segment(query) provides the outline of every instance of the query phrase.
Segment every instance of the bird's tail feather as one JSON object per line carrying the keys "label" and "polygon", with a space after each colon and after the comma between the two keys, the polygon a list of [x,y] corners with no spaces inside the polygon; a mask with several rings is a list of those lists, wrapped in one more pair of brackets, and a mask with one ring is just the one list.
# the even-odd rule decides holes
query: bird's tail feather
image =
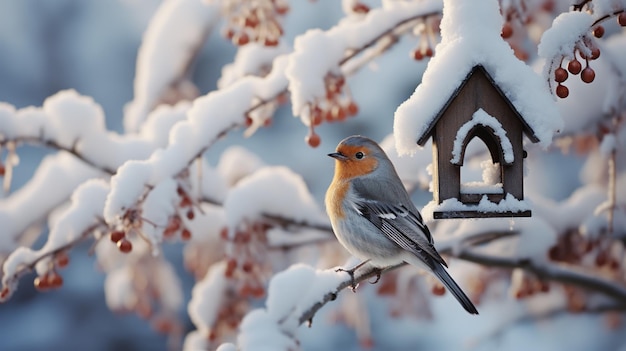
{"label": "bird's tail feather", "polygon": [[471,314],[479,314],[476,308],[468,297],[453,279],[442,265],[438,263],[434,262],[432,271],[443,284],[453,295],[459,302],[464,308],[467,311]]}

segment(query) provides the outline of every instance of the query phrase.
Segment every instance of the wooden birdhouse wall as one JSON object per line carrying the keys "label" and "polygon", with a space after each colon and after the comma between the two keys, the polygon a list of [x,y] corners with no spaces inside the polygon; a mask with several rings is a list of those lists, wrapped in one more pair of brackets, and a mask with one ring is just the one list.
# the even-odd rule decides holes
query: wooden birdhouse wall
{"label": "wooden birdhouse wall", "polygon": [[[497,202],[509,193],[521,201],[523,198],[523,151],[522,147],[523,126],[514,109],[508,100],[501,95],[482,68],[476,68],[459,91],[456,96],[452,98],[440,117],[432,132],[433,142],[433,163],[438,166],[433,168],[433,182],[435,201],[439,203],[450,198],[459,198],[464,202],[478,202],[483,194],[461,195],[460,166],[450,162],[452,155],[454,142],[458,129],[469,121],[477,110],[482,109],[500,122],[513,147],[514,162],[509,165],[504,164],[504,157],[500,142],[496,135],[490,134],[488,129],[483,128],[476,137],[480,137],[484,141],[492,156],[496,156],[493,161],[500,162],[503,190],[503,194],[488,194],[489,200]],[[463,153],[471,138],[471,132],[463,147]]]}

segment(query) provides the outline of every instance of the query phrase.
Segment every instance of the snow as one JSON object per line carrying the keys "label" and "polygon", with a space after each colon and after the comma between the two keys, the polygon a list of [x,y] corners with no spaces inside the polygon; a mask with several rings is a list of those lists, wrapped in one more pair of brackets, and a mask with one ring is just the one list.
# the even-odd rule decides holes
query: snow
{"label": "snow", "polygon": [[294,350],[298,348],[295,340],[285,333],[278,327],[277,323],[267,311],[263,309],[256,309],[248,313],[244,318],[240,327],[240,332],[237,338],[237,342],[241,350],[267,351],[282,350]]}
{"label": "snow", "polygon": [[457,0],[445,0],[441,25],[442,40],[435,48],[436,53],[430,61],[419,85],[411,96],[397,108],[394,118],[394,132],[398,151],[402,154],[412,154],[417,150],[416,142],[426,131],[452,95],[474,66],[479,65],[483,66],[533,131],[541,146],[545,148],[551,143],[554,134],[562,128],[562,120],[546,84],[532,69],[515,57],[511,48],[500,36],[503,20],[496,0],[473,2]]}
{"label": "snow", "polygon": [[591,14],[585,11],[573,11],[561,14],[553,20],[552,27],[545,31],[538,46],[538,53],[540,57],[547,59],[559,56],[563,56],[569,59],[574,58],[574,49],[578,47],[577,44],[589,31],[594,20]]}
{"label": "snow", "polygon": [[288,336],[295,334],[300,324],[298,319],[310,306],[323,299],[325,295],[336,290],[337,286],[345,280],[345,275],[331,270],[318,270],[303,264],[296,264],[273,276],[268,289],[268,297],[266,301],[266,309],[257,309],[248,313],[241,324],[241,332],[238,339],[239,346],[244,350],[272,350],[293,348],[295,340]]}
{"label": "snow", "polygon": [[600,153],[604,156],[609,156],[612,152],[616,152],[618,148],[617,144],[617,140],[614,134],[607,134],[605,135],[604,135],[600,144],[599,149]]}
{"label": "snow", "polygon": [[241,146],[232,146],[225,150],[221,155],[217,168],[218,173],[224,178],[228,185],[232,186],[247,175],[251,174],[265,165],[262,160],[256,155],[247,149]]}
{"label": "snow", "polygon": [[444,200],[440,205],[433,201],[424,206],[421,212],[425,221],[433,220],[433,213],[439,211],[443,212],[466,211],[491,212],[501,213],[506,212],[512,212],[514,213],[526,211],[531,209],[530,204],[524,200],[516,199],[512,194],[507,194],[505,198],[496,203],[489,200],[486,194],[482,197],[478,204],[474,205],[465,204],[454,198]]}
{"label": "snow", "polygon": [[[175,124],[171,130],[167,147],[155,151],[146,161],[130,161],[120,167],[111,181],[112,185],[105,208],[105,219],[109,225],[117,225],[125,210],[132,207],[143,195],[145,186],[157,184],[166,178],[174,177],[205,149],[216,141],[220,136],[236,126],[243,124],[246,112],[251,106],[251,101],[256,98],[271,99],[278,95],[286,84],[283,73],[286,57],[280,57],[275,60],[271,73],[264,78],[249,76],[241,79],[224,89],[215,91],[194,100],[192,106],[187,112],[187,119]],[[253,121],[252,129],[264,121]]]}
{"label": "snow", "polygon": [[0,226],[3,230],[3,235],[0,235],[0,251],[11,251],[16,245],[14,239],[31,225],[33,220],[41,219],[56,206],[66,200],[79,184],[88,179],[99,176],[100,172],[86,165],[67,153],[59,153],[44,158],[36,172],[27,184],[15,192],[8,198],[0,200]]}
{"label": "snow", "polygon": [[133,287],[133,273],[130,266],[122,266],[108,273],[105,280],[104,286],[105,300],[107,305],[111,310],[118,311],[131,310],[137,297]]}
{"label": "snow", "polygon": [[127,132],[135,132],[139,130],[147,115],[159,102],[165,92],[180,81],[188,78],[184,76],[188,71],[196,50],[200,49],[213,25],[217,21],[220,10],[220,3],[197,0],[173,0],[163,2],[153,17],[145,34],[137,58],[137,70],[134,86],[134,100],[127,105],[125,113],[124,125]]}
{"label": "snow", "polygon": [[222,70],[222,75],[218,82],[218,88],[224,88],[232,84],[243,77],[250,75],[263,75],[264,71],[270,68],[274,59],[278,56],[289,52],[289,48],[282,41],[277,47],[269,47],[253,42],[242,47],[238,50],[233,63],[224,66]]}
{"label": "snow", "polygon": [[141,230],[142,235],[151,243],[154,255],[158,255],[158,250],[163,238],[163,232],[167,225],[171,214],[175,211],[178,198],[177,190],[177,183],[172,179],[167,179],[155,186],[146,198],[145,204],[142,208],[143,226]]}
{"label": "snow", "polygon": [[469,182],[461,184],[461,194],[497,194],[503,192],[503,187],[502,183],[489,184],[482,182]]}
{"label": "snow", "polygon": [[225,295],[228,284],[227,280],[224,274],[226,267],[225,261],[220,261],[210,267],[205,277],[194,286],[187,310],[191,320],[201,333],[207,338],[216,320],[222,300]]}
{"label": "snow", "polygon": [[282,166],[263,168],[243,179],[229,192],[224,203],[229,233],[234,233],[239,225],[246,219],[253,221],[259,218],[264,214],[289,218],[299,222],[305,222],[313,224],[326,223],[325,217],[307,188],[305,183],[301,176]]}
{"label": "snow", "polygon": [[[188,333],[185,337],[182,349],[184,351],[209,351],[209,343],[207,337],[197,330],[195,330]],[[216,350],[225,351],[237,351],[233,344],[223,344]],[[229,345],[234,346],[230,349]]]}
{"label": "snow", "polygon": [[472,114],[472,119],[461,126],[457,132],[454,142],[453,147],[451,163],[456,164],[460,164],[463,145],[464,142],[467,138],[468,134],[475,126],[480,125],[491,128],[496,136],[498,137],[499,143],[503,153],[506,164],[511,164],[514,160],[512,144],[506,135],[506,131],[502,127],[502,126],[497,119],[490,115],[481,108]]}

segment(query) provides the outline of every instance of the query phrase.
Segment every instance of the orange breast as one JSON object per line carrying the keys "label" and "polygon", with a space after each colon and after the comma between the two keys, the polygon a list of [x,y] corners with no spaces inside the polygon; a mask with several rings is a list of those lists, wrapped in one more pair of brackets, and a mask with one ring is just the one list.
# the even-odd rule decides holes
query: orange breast
{"label": "orange breast", "polygon": [[327,191],[325,198],[325,203],[327,212],[331,218],[331,221],[337,219],[341,219],[345,218],[345,213],[343,209],[342,204],[349,188],[349,183],[345,181],[340,180],[335,177],[332,182]]}

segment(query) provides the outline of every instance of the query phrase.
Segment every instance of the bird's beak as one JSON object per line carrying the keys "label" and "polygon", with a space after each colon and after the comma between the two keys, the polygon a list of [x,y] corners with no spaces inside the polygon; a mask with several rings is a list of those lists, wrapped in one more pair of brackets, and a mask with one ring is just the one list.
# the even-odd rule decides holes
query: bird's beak
{"label": "bird's beak", "polygon": [[346,156],[339,152],[334,152],[336,153],[331,153],[327,155],[338,160],[346,160],[347,158]]}

